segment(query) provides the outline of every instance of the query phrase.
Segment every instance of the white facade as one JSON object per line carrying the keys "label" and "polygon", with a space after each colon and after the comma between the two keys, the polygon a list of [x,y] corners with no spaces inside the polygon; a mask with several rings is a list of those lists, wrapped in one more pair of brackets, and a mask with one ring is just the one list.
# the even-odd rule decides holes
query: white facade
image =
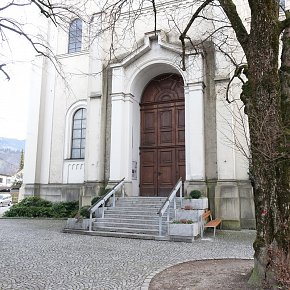
{"label": "white facade", "polygon": [[[233,228],[254,228],[254,216],[251,186],[248,179],[248,159],[236,148],[237,142],[247,154],[247,140],[240,125],[239,118],[246,122],[246,117],[240,114],[239,104],[235,102],[229,105],[225,101],[225,93],[233,68],[230,62],[209,42],[195,49],[188,47],[185,54],[186,71],[182,70],[181,46],[178,40],[178,30],[169,24],[167,15],[179,9],[175,16],[182,28],[190,16],[187,12],[195,9],[189,1],[173,1],[163,5],[157,32],[151,32],[153,15],[150,7],[144,9],[144,15],[137,19],[134,28],[134,40],[131,34],[116,28],[116,32],[121,37],[114,44],[114,61],[108,59],[111,44],[109,32],[95,34],[103,19],[93,10],[90,25],[82,25],[82,50],[72,53],[67,52],[69,36],[61,29],[49,28],[49,41],[56,50],[58,61],[62,64],[63,75],[58,74],[48,60],[44,60],[40,72],[36,71],[35,85],[32,94],[31,117],[27,142],[24,181],[25,195],[38,195],[51,200],[64,200],[81,199],[83,204],[89,203],[92,197],[96,195],[101,187],[112,184],[125,177],[127,195],[140,195],[140,169],[142,165],[140,157],[141,123],[140,106],[144,90],[151,80],[163,74],[172,74],[181,76],[184,84],[185,134],[185,190],[200,189],[209,197],[209,206],[216,214],[223,219],[224,227]],[[74,114],[81,108],[86,111],[85,144],[85,158],[72,159],[73,127]],[[210,24],[198,22],[191,30],[192,39],[196,42],[200,41],[203,35],[210,34],[213,29]],[[215,14],[214,7],[205,11],[211,16]],[[125,12],[119,23],[124,23],[128,17]],[[239,87],[232,89],[232,95],[239,94]]]}
{"label": "white facade", "polygon": [[1,188],[5,188],[5,189],[12,186],[14,180],[12,176],[4,175],[5,174],[0,174],[0,191],[1,189]]}

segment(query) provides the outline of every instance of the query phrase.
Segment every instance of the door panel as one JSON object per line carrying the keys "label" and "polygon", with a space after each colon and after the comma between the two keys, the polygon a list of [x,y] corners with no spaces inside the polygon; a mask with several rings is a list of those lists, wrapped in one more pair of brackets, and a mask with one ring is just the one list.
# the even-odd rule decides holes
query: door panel
{"label": "door panel", "polygon": [[180,106],[177,106],[175,111],[176,113],[176,145],[184,145],[185,143],[185,112],[184,105],[182,106],[178,105]]}
{"label": "door panel", "polygon": [[140,161],[142,165],[142,167],[140,179],[140,190],[142,194],[142,195],[149,196],[156,196],[157,194],[157,172],[156,168],[157,162],[156,164],[157,156],[157,150],[152,150],[148,149],[146,150],[142,150],[141,152]]}
{"label": "door panel", "polygon": [[158,121],[159,121],[157,125],[158,127],[158,134],[159,138],[158,143],[159,146],[171,146],[175,145],[175,136],[174,131],[175,127],[174,122],[174,106],[173,108],[169,108],[159,109],[158,112]]}
{"label": "door panel", "polygon": [[168,195],[172,189],[173,185],[172,185],[175,181],[176,177],[175,176],[175,166],[176,168],[175,159],[175,149],[173,148],[169,148],[165,149],[158,149],[158,169],[158,195],[161,196],[168,196]]}
{"label": "door panel", "polygon": [[141,127],[141,139],[142,141],[141,146],[156,146],[157,144],[157,130],[156,125],[157,121],[156,119],[157,113],[156,109],[150,109],[145,111],[141,111],[141,118],[142,122]]}
{"label": "door panel", "polygon": [[180,177],[185,178],[185,126],[183,82],[181,76],[171,75],[162,75],[152,80],[146,88],[143,94],[141,105],[141,131],[140,164],[140,191],[141,195],[150,196],[167,196]]}

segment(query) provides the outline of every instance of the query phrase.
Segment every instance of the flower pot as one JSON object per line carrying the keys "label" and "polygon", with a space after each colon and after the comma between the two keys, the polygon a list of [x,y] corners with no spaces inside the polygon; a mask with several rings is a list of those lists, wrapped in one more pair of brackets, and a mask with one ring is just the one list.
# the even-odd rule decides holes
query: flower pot
{"label": "flower pot", "polygon": [[199,235],[198,227],[198,223],[188,224],[180,224],[170,223],[169,226],[169,235],[171,236],[180,237],[184,237],[193,238]]}
{"label": "flower pot", "polygon": [[176,220],[186,219],[187,220],[191,220],[195,222],[198,222],[200,220],[200,216],[204,213],[204,210],[193,210],[195,209],[189,210],[181,209],[177,209],[176,212]]}
{"label": "flower pot", "polygon": [[204,197],[197,199],[183,199],[183,206],[190,206],[193,208],[191,209],[203,210],[208,208],[208,198]]}

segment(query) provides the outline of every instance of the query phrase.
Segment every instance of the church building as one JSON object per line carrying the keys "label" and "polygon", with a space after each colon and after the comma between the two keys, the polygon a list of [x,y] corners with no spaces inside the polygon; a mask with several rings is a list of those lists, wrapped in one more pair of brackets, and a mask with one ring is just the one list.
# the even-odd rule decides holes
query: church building
{"label": "church building", "polygon": [[[90,204],[92,198],[98,194],[102,188],[112,186],[125,177],[126,196],[138,196],[163,197],[168,195],[180,177],[184,181],[184,195],[196,188],[209,198],[209,206],[213,213],[223,219],[223,229],[255,228],[253,196],[249,175],[248,144],[248,126],[242,103],[239,99],[241,87],[235,80],[229,85],[235,70],[231,57],[239,63],[245,61],[241,49],[236,42],[234,33],[226,24],[211,19],[226,20],[221,10],[215,6],[207,7],[187,33],[191,39],[186,41],[184,51],[179,37],[200,2],[184,0],[166,1],[156,1],[156,16],[151,2],[126,7],[119,10],[114,6],[105,10],[92,3],[86,12],[87,18],[78,17],[74,13],[65,27],[47,23],[47,38],[55,57],[55,62],[39,57],[34,67],[27,140],[23,191],[25,196],[36,195],[52,201],[80,200],[82,205]],[[235,1],[242,19],[246,22],[247,14],[241,1]]]}

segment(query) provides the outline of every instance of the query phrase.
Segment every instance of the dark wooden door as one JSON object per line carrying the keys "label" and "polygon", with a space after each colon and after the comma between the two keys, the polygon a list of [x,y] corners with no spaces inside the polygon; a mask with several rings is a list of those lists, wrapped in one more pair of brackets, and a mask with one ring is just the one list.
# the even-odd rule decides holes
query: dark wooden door
{"label": "dark wooden door", "polygon": [[148,196],[167,196],[170,192],[177,181],[180,177],[185,178],[185,133],[184,95],[183,82],[182,77],[175,75],[161,75],[151,81],[147,86],[144,91],[141,104],[141,131],[140,164],[140,189],[141,195]]}

